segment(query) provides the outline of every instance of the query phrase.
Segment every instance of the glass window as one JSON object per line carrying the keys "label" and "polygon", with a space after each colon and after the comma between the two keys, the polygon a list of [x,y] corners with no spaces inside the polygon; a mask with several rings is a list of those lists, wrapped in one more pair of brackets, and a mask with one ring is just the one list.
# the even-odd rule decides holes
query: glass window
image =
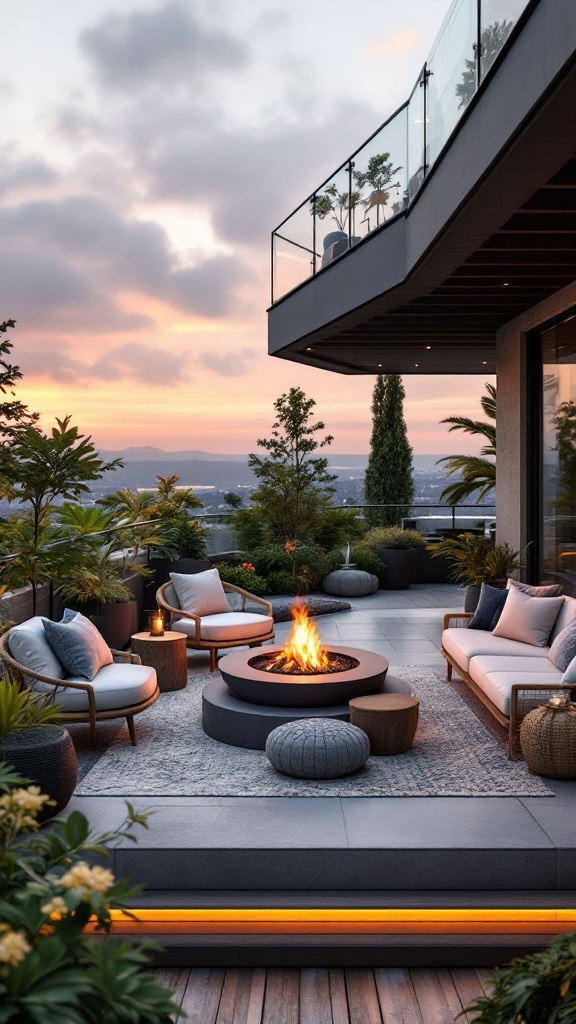
{"label": "glass window", "polygon": [[543,412],[542,433],[542,513],[543,517],[542,558],[544,573],[563,574],[576,581],[576,315],[570,315],[563,322],[542,333],[543,388],[542,405]]}

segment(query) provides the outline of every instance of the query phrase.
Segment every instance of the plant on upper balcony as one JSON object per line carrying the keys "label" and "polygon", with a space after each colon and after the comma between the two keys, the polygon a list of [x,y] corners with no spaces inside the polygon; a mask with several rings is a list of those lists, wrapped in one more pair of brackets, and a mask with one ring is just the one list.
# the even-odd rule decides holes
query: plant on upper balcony
{"label": "plant on upper balcony", "polygon": [[375,154],[369,158],[365,171],[352,171],[355,182],[362,191],[367,184],[372,191],[368,197],[361,200],[366,212],[376,207],[377,226],[380,222],[380,207],[384,207],[390,198],[389,189],[396,188],[398,193],[401,186],[400,181],[392,182],[393,177],[402,169],[402,165],[394,167],[389,152]]}
{"label": "plant on upper balcony", "polygon": [[362,202],[362,196],[360,191],[347,191],[340,193],[336,185],[333,183],[324,189],[324,192],[316,195],[312,204],[311,210],[321,221],[330,215],[340,230],[346,232],[350,213],[352,213],[352,226],[351,235],[355,233],[354,218],[355,210]]}
{"label": "plant on upper balcony", "polygon": [[[497,22],[487,26],[482,30],[480,51],[481,55],[481,72],[483,78],[491,67],[507,39],[513,26],[513,22],[504,20],[501,22]],[[476,44],[474,44],[474,58],[465,60],[465,69],[462,74],[461,81],[456,85],[455,93],[459,100],[459,108],[462,109],[466,107],[476,92],[478,77],[477,65],[478,57]]]}
{"label": "plant on upper balcony", "polygon": [[576,1020],[576,934],[568,933],[556,937],[548,947],[534,954],[513,960],[507,966],[493,970],[488,980],[488,995],[481,996],[458,1016],[470,1015],[465,1019],[474,1020],[475,1024],[568,1024]]}
{"label": "plant on upper balcony", "polygon": [[[118,829],[100,834],[91,833],[86,817],[75,810],[65,821],[55,822],[49,830],[39,834],[37,820],[49,798],[36,786],[28,786],[7,764],[0,764],[0,1022],[15,1024],[167,1024],[181,1013],[171,999],[171,993],[154,982],[149,966],[151,952],[157,948],[148,943],[134,945],[109,937],[113,908],[124,909],[126,901],[140,892],[93,859],[107,857],[109,845],[125,839],[133,840],[133,827],[146,824],[146,815],[139,814],[127,803],[128,814]],[[86,934],[89,920],[97,935]]]}

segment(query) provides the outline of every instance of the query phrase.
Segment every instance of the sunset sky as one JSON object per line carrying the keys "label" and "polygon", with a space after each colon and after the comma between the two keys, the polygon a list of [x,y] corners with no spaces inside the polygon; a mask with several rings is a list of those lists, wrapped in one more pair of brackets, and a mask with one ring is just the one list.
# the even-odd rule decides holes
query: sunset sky
{"label": "sunset sky", "polygon": [[[271,426],[273,400],[290,386],[299,386],[317,401],[317,411],[335,437],[335,452],[366,452],[369,444],[372,377],[345,377],[267,357],[265,309],[269,303],[270,231],[348,156],[409,94],[449,5],[449,0],[289,0],[0,0],[1,47],[0,84],[2,143],[0,154],[0,319],[16,318],[14,358],[26,374],[18,396],[41,414],[44,426],[67,413],[101,448],[118,449],[131,445],[246,453]],[[443,453],[466,448],[437,423],[447,414],[477,414],[484,378],[407,378],[406,415],[410,438],[416,453]]]}

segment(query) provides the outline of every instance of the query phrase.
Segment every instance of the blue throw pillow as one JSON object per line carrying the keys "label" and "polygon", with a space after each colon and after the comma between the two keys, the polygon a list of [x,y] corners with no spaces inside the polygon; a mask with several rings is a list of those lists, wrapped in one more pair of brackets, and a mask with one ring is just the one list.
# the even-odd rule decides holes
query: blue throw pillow
{"label": "blue throw pillow", "polygon": [[93,623],[83,615],[66,610],[62,621],[58,623],[47,620],[42,621],[49,644],[70,676],[88,681],[92,680],[101,667],[114,662],[110,649]]}
{"label": "blue throw pillow", "polygon": [[479,602],[474,616],[470,621],[468,625],[468,629],[474,629],[490,631],[494,628],[497,623],[508,596],[508,591],[492,587],[482,582]]}
{"label": "blue throw pillow", "polygon": [[558,635],[553,642],[548,654],[549,659],[560,671],[565,672],[573,659],[576,657],[576,619],[573,619]]}

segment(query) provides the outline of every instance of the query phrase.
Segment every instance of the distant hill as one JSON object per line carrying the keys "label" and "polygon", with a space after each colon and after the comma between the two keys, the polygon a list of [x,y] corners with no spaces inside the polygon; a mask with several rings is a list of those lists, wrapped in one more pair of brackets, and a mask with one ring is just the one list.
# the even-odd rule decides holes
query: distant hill
{"label": "distant hill", "polygon": [[[238,482],[248,482],[252,481],[252,475],[247,469],[248,454],[231,454],[207,452],[196,450],[167,451],[151,446],[125,448],[119,451],[103,450],[99,454],[107,461],[120,457],[127,466],[132,463],[145,463],[155,467],[154,476],[158,474],[177,473],[182,476],[181,468],[187,466],[186,471],[197,473],[197,463],[211,463],[244,464],[251,480]],[[359,470],[364,472],[368,459],[368,454],[341,454],[329,452],[327,456],[331,468],[335,471]],[[414,467],[415,471],[431,472],[435,470],[437,461],[442,455],[414,455]],[[208,471],[207,465],[202,471]],[[169,469],[165,466],[170,463]]]}

